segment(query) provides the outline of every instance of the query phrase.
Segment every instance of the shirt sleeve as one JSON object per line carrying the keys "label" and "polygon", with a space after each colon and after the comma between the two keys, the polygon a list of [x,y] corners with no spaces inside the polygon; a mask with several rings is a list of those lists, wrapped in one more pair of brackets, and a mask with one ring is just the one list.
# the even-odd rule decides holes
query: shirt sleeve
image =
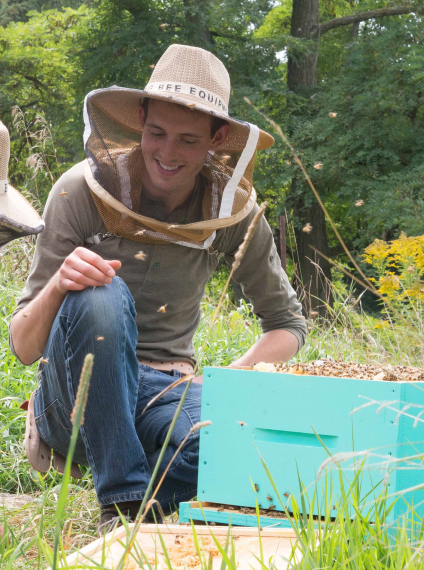
{"label": "shirt sleeve", "polygon": [[[282,268],[271,230],[264,216],[262,216],[238,268],[234,273],[233,278],[241,287],[244,295],[252,302],[253,310],[259,319],[263,332],[280,329],[290,331],[298,340],[300,349],[305,342],[307,331],[306,323],[302,313],[302,306],[289,282],[287,275]],[[240,223],[232,227],[228,233],[224,251],[227,263],[231,266],[234,261],[234,256],[246,233],[249,225],[259,208],[256,204],[251,213]]]}
{"label": "shirt sleeve", "polygon": [[[45,228],[37,237],[35,250],[28,278],[20,299],[13,313],[12,317],[25,307],[31,300],[35,298],[62,264],[64,260],[75,248],[83,245],[85,240],[90,234],[93,223],[92,216],[91,196],[85,182],[84,175],[85,162],[76,165],[64,174],[54,185],[49,195],[43,214]],[[9,345],[12,352],[16,357],[11,336],[9,332]]]}

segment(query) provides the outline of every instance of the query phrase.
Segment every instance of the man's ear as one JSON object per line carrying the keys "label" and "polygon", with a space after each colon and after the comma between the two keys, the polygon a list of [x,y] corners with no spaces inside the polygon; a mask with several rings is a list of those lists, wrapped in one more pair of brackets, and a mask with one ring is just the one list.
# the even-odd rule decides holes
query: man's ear
{"label": "man's ear", "polygon": [[141,106],[139,106],[139,117],[142,128],[144,128],[146,118],[145,115],[145,111],[143,107]]}
{"label": "man's ear", "polygon": [[230,125],[226,124],[220,127],[216,132],[213,138],[210,146],[210,150],[215,150],[224,143],[227,138],[228,138],[230,131]]}

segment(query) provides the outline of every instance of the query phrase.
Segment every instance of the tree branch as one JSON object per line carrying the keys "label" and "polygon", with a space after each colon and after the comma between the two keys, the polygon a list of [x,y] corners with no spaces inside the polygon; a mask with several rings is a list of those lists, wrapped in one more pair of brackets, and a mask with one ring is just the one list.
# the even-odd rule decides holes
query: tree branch
{"label": "tree branch", "polygon": [[423,13],[424,9],[411,5],[404,6],[396,6],[363,12],[334,19],[323,23],[318,26],[318,35],[320,36],[335,28],[360,22],[371,19],[383,17],[408,14],[413,12],[418,13]]}

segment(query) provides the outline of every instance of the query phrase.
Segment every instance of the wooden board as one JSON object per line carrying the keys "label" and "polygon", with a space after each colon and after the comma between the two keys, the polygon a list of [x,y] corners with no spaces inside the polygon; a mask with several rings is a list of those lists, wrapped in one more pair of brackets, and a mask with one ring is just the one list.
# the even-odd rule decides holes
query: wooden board
{"label": "wooden board", "polygon": [[[132,552],[126,563],[125,570],[140,570],[139,560],[143,560],[140,554],[142,550],[154,567],[155,555],[158,559],[157,570],[168,570],[163,556],[159,532],[162,537],[169,555],[173,570],[183,570],[185,561],[189,570],[197,570],[200,565],[192,539],[193,535],[191,526],[146,524],[140,526]],[[120,560],[129,536],[124,526],[120,527],[102,539],[98,539],[67,558],[67,565],[78,564],[79,569],[89,568],[95,567],[94,562],[110,569],[115,569]],[[285,570],[288,566],[287,562],[295,542],[295,533],[289,529],[266,529],[260,532],[264,556],[268,565],[271,557],[274,561],[274,569]],[[258,529],[236,527],[230,529],[230,535],[234,538],[235,556],[238,570],[260,570],[260,550]],[[206,562],[209,558],[209,550],[213,555],[212,570],[220,570],[222,559],[211,535],[211,531],[224,548],[229,527],[222,526],[212,527],[196,525],[195,528],[201,551],[205,550]],[[134,524],[129,524],[129,530],[133,528]]]}
{"label": "wooden board", "polygon": [[[196,521],[229,525],[234,526],[255,527],[259,526],[256,514],[243,512],[243,508],[220,505],[214,503],[193,501],[194,502],[183,502],[179,504],[179,523],[190,523],[191,520]],[[259,520],[259,525],[263,528],[284,528],[291,529],[290,521],[282,513],[275,513],[275,517],[260,515]]]}
{"label": "wooden board", "polygon": [[[212,424],[201,430],[198,487],[198,501],[253,508],[257,499],[263,510],[273,506],[276,511],[283,510],[261,462],[261,455],[267,465],[286,507],[290,512],[292,496],[301,505],[300,477],[310,499],[313,495],[318,469],[331,453],[373,450],[367,459],[361,485],[361,496],[376,496],[382,489],[381,455],[387,456],[387,460],[424,453],[424,422],[418,422],[414,428],[414,420],[424,407],[424,382],[389,382],[262,372],[251,370],[206,367],[203,376],[201,420],[210,420]],[[423,475],[422,464],[417,460],[416,467],[410,466],[406,469],[391,469],[387,484],[389,494],[419,485]],[[408,502],[413,503],[419,515],[424,517],[424,489],[419,489],[405,497]],[[334,517],[338,499],[342,496],[337,468],[334,473],[332,494]],[[343,463],[345,490],[356,475],[351,461]],[[407,509],[406,501],[399,500],[389,515],[392,520],[404,514]],[[323,498],[324,477],[317,487],[318,496]],[[407,404],[414,404],[405,415],[397,415]],[[375,403],[352,414],[354,410],[373,400]],[[318,505],[316,501],[312,513],[318,515]],[[315,432],[319,435],[326,449],[316,437]],[[331,471],[326,482],[329,489]],[[253,485],[258,489],[255,496]]]}

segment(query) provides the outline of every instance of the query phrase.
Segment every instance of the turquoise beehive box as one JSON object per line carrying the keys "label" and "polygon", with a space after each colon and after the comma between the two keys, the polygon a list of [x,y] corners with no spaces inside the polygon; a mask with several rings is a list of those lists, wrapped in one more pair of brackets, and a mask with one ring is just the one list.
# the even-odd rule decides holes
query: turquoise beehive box
{"label": "turquoise beehive box", "polygon": [[[200,442],[198,501],[249,507],[255,507],[255,495],[251,481],[256,484],[258,501],[264,509],[274,505],[277,510],[282,510],[261,462],[259,452],[268,466],[281,496],[294,496],[299,504],[301,500],[298,473],[306,487],[314,485],[319,467],[328,458],[328,454],[315,435],[314,429],[332,455],[338,452],[369,451],[366,461],[366,476],[362,477],[361,497],[371,491],[371,499],[380,489],[385,472],[373,467],[382,461],[424,453],[424,423],[419,421],[414,428],[415,418],[424,407],[424,382],[413,383],[360,380],[273,373],[208,367],[204,371],[202,402],[202,420],[211,420],[213,424],[202,430]],[[388,494],[424,483],[424,464],[416,459],[415,464],[406,469],[392,469],[388,481]],[[392,517],[396,518],[407,510],[407,502],[415,505],[419,514],[424,517],[424,489],[403,496],[405,500],[398,500],[392,512]],[[333,498],[335,503],[340,492],[337,473],[333,480]],[[352,480],[355,472],[345,469],[346,478]],[[398,411],[408,404],[414,405],[399,416]],[[353,410],[373,400],[370,405],[352,414]]]}

